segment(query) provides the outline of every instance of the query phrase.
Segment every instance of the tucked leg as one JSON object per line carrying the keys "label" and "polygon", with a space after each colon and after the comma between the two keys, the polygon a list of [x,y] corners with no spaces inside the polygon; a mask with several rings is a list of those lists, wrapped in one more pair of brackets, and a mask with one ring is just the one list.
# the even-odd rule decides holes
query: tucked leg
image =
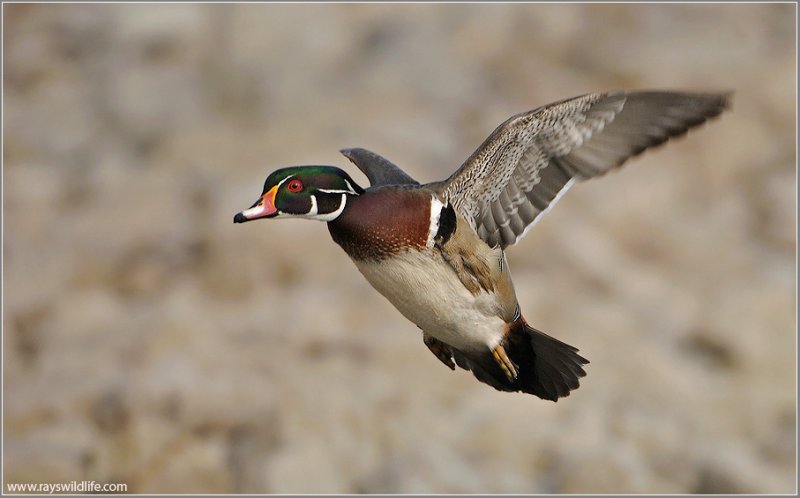
{"label": "tucked leg", "polygon": [[502,345],[498,345],[492,352],[493,357],[503,371],[510,382],[514,382],[518,376],[518,372],[516,367],[512,361],[508,357],[505,350]]}
{"label": "tucked leg", "polygon": [[423,339],[425,344],[429,349],[438,359],[452,370],[456,369],[452,357],[452,352],[450,346],[423,332]]}

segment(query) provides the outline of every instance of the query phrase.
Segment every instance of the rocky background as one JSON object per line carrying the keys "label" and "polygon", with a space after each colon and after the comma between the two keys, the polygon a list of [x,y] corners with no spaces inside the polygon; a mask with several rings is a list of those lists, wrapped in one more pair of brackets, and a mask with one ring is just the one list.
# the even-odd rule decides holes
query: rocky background
{"label": "rocky background", "polygon": [[[795,253],[795,5],[786,4],[558,5],[524,4],[303,5],[5,4],[4,13],[3,328],[4,482],[124,481],[136,493],[790,493],[795,491],[796,414]],[[365,184],[367,180],[336,151],[358,145],[380,152],[423,181],[445,178],[509,115],[581,93],[621,88],[735,90],[734,107],[722,118],[602,179],[576,186],[509,256],[522,308],[532,325],[578,347],[591,362],[580,389],[556,404],[521,394],[497,393],[463,371],[451,372],[427,351],[416,328],[371,289],[319,222],[287,221],[234,225],[231,216],[254,202],[269,171],[289,164],[335,164]]]}

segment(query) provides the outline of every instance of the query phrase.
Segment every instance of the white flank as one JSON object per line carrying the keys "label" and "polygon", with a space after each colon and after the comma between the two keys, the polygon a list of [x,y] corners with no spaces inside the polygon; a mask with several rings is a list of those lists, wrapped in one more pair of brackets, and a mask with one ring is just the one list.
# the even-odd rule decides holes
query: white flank
{"label": "white flank", "polygon": [[430,222],[428,235],[426,245],[428,248],[432,248],[434,244],[434,239],[438,231],[441,212],[444,205],[435,195],[432,194],[430,206]]}

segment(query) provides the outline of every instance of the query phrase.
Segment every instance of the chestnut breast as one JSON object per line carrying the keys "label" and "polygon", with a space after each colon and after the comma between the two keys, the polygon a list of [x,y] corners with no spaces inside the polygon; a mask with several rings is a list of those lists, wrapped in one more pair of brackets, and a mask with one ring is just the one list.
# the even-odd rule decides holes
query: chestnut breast
{"label": "chestnut breast", "polygon": [[327,224],[333,240],[343,248],[351,258],[359,260],[380,260],[408,249],[422,249],[426,247],[431,226],[431,192],[417,187],[388,186],[372,188],[357,196],[348,198],[346,206],[341,215]]}

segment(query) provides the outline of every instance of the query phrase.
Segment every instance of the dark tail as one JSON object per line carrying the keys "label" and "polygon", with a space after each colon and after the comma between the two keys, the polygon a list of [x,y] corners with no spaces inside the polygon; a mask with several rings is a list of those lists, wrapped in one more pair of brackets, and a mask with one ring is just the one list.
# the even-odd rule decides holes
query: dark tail
{"label": "dark tail", "polygon": [[532,394],[541,398],[554,401],[569,395],[570,391],[579,388],[579,378],[587,374],[581,366],[590,362],[577,353],[578,349],[552,337],[531,327],[520,317],[511,327],[502,345],[508,357],[517,369],[517,378],[511,381],[490,352],[479,354],[453,354],[457,362],[462,368],[470,369],[479,380],[503,391],[519,391]]}

